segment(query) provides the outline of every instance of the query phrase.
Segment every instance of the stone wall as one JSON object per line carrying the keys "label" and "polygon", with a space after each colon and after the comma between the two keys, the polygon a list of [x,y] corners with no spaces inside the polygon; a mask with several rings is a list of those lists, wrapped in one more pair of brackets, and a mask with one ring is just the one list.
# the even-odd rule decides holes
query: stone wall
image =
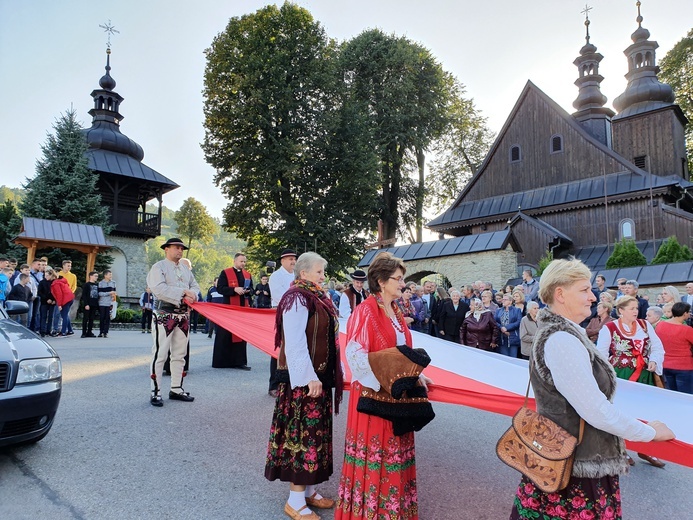
{"label": "stone wall", "polygon": [[406,278],[417,280],[417,273],[423,274],[418,279],[431,273],[438,273],[447,277],[452,286],[459,288],[463,285],[472,283],[477,280],[490,281],[495,289],[500,289],[507,280],[517,277],[517,263],[516,252],[509,246],[504,250],[498,250],[411,261],[405,262],[407,269]]}
{"label": "stone wall", "polygon": [[145,242],[141,239],[109,235],[108,240],[114,247],[108,252],[115,258],[111,268],[113,272],[113,278],[116,283],[118,293],[123,304],[134,298],[138,299],[146,287],[146,279],[148,271],[147,259],[145,249]]}

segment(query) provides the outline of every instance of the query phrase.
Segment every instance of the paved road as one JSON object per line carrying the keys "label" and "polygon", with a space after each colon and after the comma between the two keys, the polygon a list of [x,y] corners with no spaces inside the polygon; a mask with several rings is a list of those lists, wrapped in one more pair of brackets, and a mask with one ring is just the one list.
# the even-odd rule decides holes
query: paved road
{"label": "paved road", "polygon": [[[284,483],[266,481],[263,476],[264,458],[274,400],[266,395],[268,357],[249,346],[251,372],[211,369],[211,340],[200,333],[192,337],[191,371],[185,386],[196,398],[194,404],[168,401],[159,410],[148,403],[150,335],[114,331],[105,339],[60,338],[52,341],[64,361],[64,393],[54,428],[44,440],[33,446],[0,451],[0,518],[4,520],[65,519],[215,519],[238,518],[254,520],[284,518],[282,508],[289,491]],[[426,520],[489,519],[507,519],[518,474],[495,459],[494,443],[509,423],[508,418],[459,406],[434,403],[437,418],[417,436],[417,462],[421,518]],[[691,469],[669,464],[663,471],[639,462],[629,476],[622,479],[625,519],[689,518],[693,505],[690,489],[693,475]],[[343,453],[345,414],[335,418],[335,476],[320,490],[334,497]],[[320,513],[323,519],[333,519],[332,511]]]}

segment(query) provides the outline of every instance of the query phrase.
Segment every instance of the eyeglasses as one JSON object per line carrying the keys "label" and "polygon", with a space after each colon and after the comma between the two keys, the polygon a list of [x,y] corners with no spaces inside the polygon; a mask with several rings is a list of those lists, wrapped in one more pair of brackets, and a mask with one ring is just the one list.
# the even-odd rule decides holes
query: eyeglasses
{"label": "eyeglasses", "polygon": [[404,283],[404,277],[400,276],[401,277],[392,277],[392,276],[388,279],[394,280],[401,284],[402,283]]}

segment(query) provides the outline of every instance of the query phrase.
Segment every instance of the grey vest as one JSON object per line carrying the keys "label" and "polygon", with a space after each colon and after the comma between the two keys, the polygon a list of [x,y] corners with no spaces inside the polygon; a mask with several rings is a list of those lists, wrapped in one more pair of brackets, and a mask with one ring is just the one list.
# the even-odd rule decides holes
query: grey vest
{"label": "grey vest", "polygon": [[[554,421],[573,435],[578,437],[580,420],[578,413],[555,387],[551,374],[545,363],[544,347],[549,336],[560,331],[566,332],[578,338],[588,352],[592,366],[593,374],[599,388],[611,402],[616,389],[616,375],[610,364],[601,357],[583,332],[566,319],[545,308],[540,311],[537,317],[539,328],[534,340],[530,362],[530,377],[536,400],[538,412]],[[576,477],[597,478],[609,475],[626,474],[629,467],[627,461],[624,441],[619,437],[593,427],[586,422],[581,444],[577,447],[572,475]]]}

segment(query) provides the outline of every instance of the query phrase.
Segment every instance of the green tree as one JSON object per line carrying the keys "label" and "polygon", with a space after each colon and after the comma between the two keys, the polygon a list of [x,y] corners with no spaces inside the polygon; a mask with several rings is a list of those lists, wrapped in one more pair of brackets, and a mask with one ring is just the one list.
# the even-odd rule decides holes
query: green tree
{"label": "green tree", "polygon": [[384,225],[384,237],[390,239],[395,238],[408,223],[402,218],[408,214],[401,212],[403,200],[412,196],[404,191],[412,188],[412,183],[407,182],[404,167],[409,153],[415,162],[418,180],[413,182],[415,239],[420,242],[423,222],[425,152],[433,140],[441,135],[447,124],[448,107],[454,81],[426,48],[403,37],[388,35],[377,29],[370,29],[342,45],[340,59],[340,66],[352,99],[361,106],[370,123],[370,131],[379,163],[382,204],[380,215]]}
{"label": "green tree", "polygon": [[21,232],[21,220],[15,204],[9,198],[0,205],[0,252],[9,257],[16,257],[21,263],[21,259],[26,251],[23,247],[15,244],[11,241]]}
{"label": "green tree", "polygon": [[655,265],[668,263],[681,262],[693,260],[693,252],[685,245],[681,245],[675,236],[671,236],[667,240],[663,242],[651,263],[651,265]]}
{"label": "green tree", "polygon": [[622,239],[621,241],[615,243],[613,252],[607,260],[606,264],[606,268],[609,269],[632,267],[647,265],[647,259],[638,248],[633,240]]}
{"label": "green tree", "polygon": [[[679,41],[660,61],[660,69],[659,78],[664,82],[670,85],[676,94],[676,102],[689,120],[693,120],[693,29],[691,29],[686,36]],[[686,136],[689,173],[693,176],[693,125],[688,124],[685,131]]]}
{"label": "green tree", "polygon": [[554,259],[552,251],[548,250],[546,252],[539,261],[536,271],[536,276],[540,276],[543,272]]}
{"label": "green tree", "polygon": [[433,143],[432,148],[435,157],[430,166],[430,172],[427,178],[427,207],[438,213],[447,209],[460,193],[479,167],[493,142],[494,135],[487,126],[487,119],[475,108],[473,100],[464,98],[464,86],[456,80],[454,87],[454,96],[450,107],[448,127],[438,139]]}
{"label": "green tree", "polygon": [[343,82],[335,67],[336,46],[307,10],[285,2],[281,7],[271,5],[239,18],[232,18],[224,31],[216,37],[208,50],[204,85],[205,139],[202,146],[207,160],[217,171],[215,181],[230,202],[224,211],[224,225],[248,243],[254,258],[274,258],[282,247],[309,244],[330,261],[330,270],[339,270],[353,265],[377,219],[376,163],[371,150],[364,114],[341,95]]}
{"label": "green tree", "polygon": [[182,236],[188,239],[188,247],[190,249],[193,239],[207,244],[216,231],[217,225],[203,204],[195,199],[191,197],[184,201],[180,209],[175,213],[174,218],[177,225],[177,232]]}
{"label": "green tree", "polygon": [[[87,142],[74,110],[69,110],[58,118],[53,126],[54,134],[49,134],[45,144],[41,146],[43,157],[37,161],[36,174],[23,185],[26,192],[19,205],[21,216],[100,226],[106,234],[112,229],[108,209],[102,205],[101,197],[96,187],[98,176],[89,169],[86,156]],[[73,262],[73,270],[77,275],[80,282],[85,279],[86,255],[76,251],[63,252],[59,249],[37,251],[37,256],[47,255],[52,265],[60,266],[63,259],[70,258]],[[107,253],[99,253],[96,263],[98,269],[103,269],[113,261]]]}
{"label": "green tree", "polygon": [[111,232],[108,209],[102,205],[101,197],[96,187],[98,177],[89,168],[86,156],[87,142],[74,110],[70,110],[58,118],[53,126],[55,133],[48,136],[46,143],[41,147],[43,156],[37,163],[36,175],[25,183],[26,194],[19,206],[22,216],[101,226],[106,233]]}

